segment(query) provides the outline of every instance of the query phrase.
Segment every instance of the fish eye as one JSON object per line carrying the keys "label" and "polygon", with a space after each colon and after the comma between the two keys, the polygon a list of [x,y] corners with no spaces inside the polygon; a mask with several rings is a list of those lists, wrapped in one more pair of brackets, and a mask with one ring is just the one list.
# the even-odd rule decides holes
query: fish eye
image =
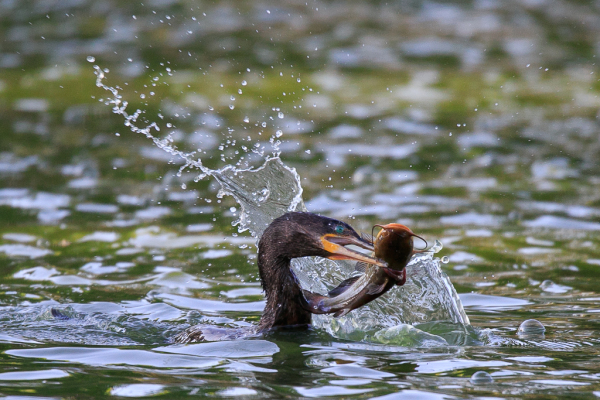
{"label": "fish eye", "polygon": [[338,234],[342,234],[344,231],[344,227],[341,225],[337,225],[335,228],[335,232]]}

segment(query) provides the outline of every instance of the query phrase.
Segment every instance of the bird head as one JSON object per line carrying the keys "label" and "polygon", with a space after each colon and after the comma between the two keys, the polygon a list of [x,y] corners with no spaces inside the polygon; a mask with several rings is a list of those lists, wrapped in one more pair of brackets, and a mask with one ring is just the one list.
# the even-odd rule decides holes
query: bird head
{"label": "bird head", "polygon": [[334,260],[355,260],[384,267],[388,265],[382,260],[368,256],[362,253],[346,247],[351,245],[371,251],[375,249],[369,240],[364,239],[348,224],[338,220],[310,213],[294,212],[284,215],[274,220],[264,233],[259,244],[259,251],[262,245],[266,251],[268,247],[276,246],[278,254],[289,259],[310,256],[318,256]]}

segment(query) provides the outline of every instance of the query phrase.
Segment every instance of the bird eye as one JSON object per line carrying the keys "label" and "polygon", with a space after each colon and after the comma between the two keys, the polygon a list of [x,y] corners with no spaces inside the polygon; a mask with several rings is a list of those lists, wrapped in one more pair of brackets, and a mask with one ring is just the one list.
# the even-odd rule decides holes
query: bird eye
{"label": "bird eye", "polygon": [[335,231],[336,233],[341,234],[344,232],[344,227],[342,225],[338,225],[337,227],[336,225]]}

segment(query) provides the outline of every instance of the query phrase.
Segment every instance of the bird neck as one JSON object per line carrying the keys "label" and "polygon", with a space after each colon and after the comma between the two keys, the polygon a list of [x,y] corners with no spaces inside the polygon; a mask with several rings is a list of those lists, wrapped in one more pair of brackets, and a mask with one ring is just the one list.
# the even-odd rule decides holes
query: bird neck
{"label": "bird neck", "polygon": [[290,259],[288,258],[259,254],[258,266],[263,287],[267,300],[265,308],[259,324],[259,331],[265,331],[274,327],[285,326],[308,326],[311,322],[311,314],[307,309],[306,301],[296,278],[291,269]]}

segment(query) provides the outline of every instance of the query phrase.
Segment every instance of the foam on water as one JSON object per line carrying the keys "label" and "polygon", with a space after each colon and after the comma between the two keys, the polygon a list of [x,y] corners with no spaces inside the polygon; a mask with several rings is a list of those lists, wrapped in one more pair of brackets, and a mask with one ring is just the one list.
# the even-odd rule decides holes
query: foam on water
{"label": "foam on water", "polygon": [[[415,256],[407,267],[408,281],[403,287],[394,288],[381,299],[373,302],[341,318],[324,315],[313,316],[313,325],[339,338],[421,346],[465,343],[470,334],[469,321],[458,296],[448,277],[440,268],[440,260],[432,256],[443,247],[437,242],[432,251]],[[154,136],[152,132],[159,132],[160,128],[154,121],[141,129],[135,123],[143,112],[138,109],[132,114],[127,113],[127,102],[123,100],[118,90],[103,83],[106,71],[94,65],[97,86],[111,93],[113,98],[104,99],[105,103],[113,106],[112,111],[124,118],[125,124],[132,132],[142,134],[154,142],[158,149],[183,162],[180,173],[187,168],[195,168],[201,171],[195,181],[211,176],[220,184],[219,197],[231,195],[241,207],[238,220],[234,222],[240,232],[247,231],[257,240],[272,220],[289,211],[307,211],[302,198],[302,189],[300,178],[296,170],[285,165],[279,157],[279,142],[270,138],[275,154],[266,157],[263,165],[257,168],[238,168],[230,164],[220,169],[210,169],[191,153],[186,153],[178,149],[168,137],[161,139]],[[354,264],[313,258],[292,259],[292,267],[302,286],[308,290],[325,293],[354,272]],[[186,308],[221,310],[228,309],[227,303],[185,298],[172,294],[160,294],[159,297],[165,302]],[[411,146],[392,148],[392,157],[403,158],[414,152],[415,148]],[[364,155],[380,154],[381,149],[360,145],[353,150]],[[262,302],[246,304],[251,311],[262,309]],[[145,246],[140,235],[131,242],[137,246]],[[183,241],[187,245],[197,242],[191,239]],[[424,331],[409,325],[417,325],[430,333]],[[234,308],[239,311],[241,304],[235,304]],[[165,237],[159,240],[165,246]],[[407,340],[395,340],[401,336]],[[338,152],[331,147],[329,152]]]}

